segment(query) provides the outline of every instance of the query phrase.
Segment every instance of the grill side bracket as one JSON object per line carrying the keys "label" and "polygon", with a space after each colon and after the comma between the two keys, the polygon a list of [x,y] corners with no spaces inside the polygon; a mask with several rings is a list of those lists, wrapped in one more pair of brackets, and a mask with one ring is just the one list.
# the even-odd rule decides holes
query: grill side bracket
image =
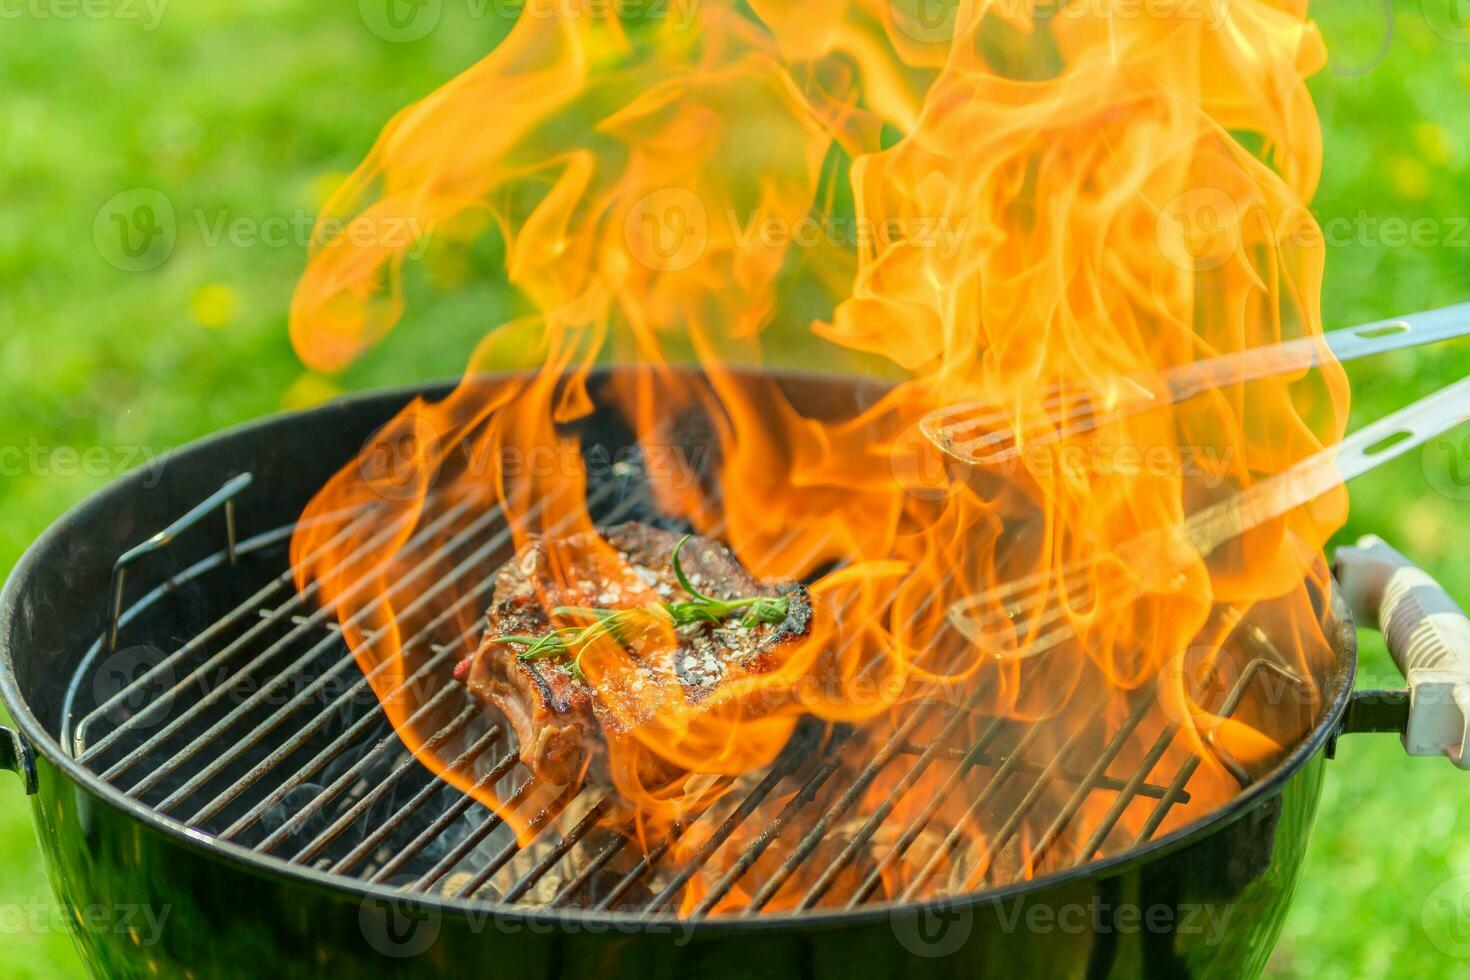
{"label": "grill side bracket", "polygon": [[1329,739],[1325,748],[1325,754],[1328,759],[1334,759],[1336,755],[1337,739],[1344,734],[1396,733],[1402,737],[1407,729],[1411,703],[1410,692],[1405,689],[1395,690],[1362,690],[1352,692],[1339,728]]}
{"label": "grill side bracket", "polygon": [[1410,698],[1409,690],[1400,689],[1396,690],[1361,690],[1353,693],[1347,707],[1339,734],[1380,733],[1396,733],[1402,735],[1406,728],[1409,714]]}
{"label": "grill side bracket", "polygon": [[38,791],[38,781],[33,750],[20,733],[0,725],[0,768],[11,770],[20,776],[27,795],[35,795]]}
{"label": "grill side bracket", "polygon": [[164,529],[128,551],[118,558],[113,568],[109,590],[108,628],[105,639],[108,654],[116,652],[122,614],[126,571],[134,563],[168,545],[178,536],[196,525],[215,510],[223,507],[225,518],[226,550],[231,566],[237,562],[237,531],[233,498],[253,482],[253,474],[247,472],[237,475],[225,483],[221,488]]}

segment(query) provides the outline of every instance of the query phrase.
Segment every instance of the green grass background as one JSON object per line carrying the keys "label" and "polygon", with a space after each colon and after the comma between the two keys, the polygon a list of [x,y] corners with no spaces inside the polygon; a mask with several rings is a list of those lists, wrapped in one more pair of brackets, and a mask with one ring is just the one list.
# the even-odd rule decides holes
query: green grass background
{"label": "green grass background", "polygon": [[[244,419],[352,389],[456,374],[476,336],[498,316],[483,293],[437,303],[435,342],[425,344],[422,314],[345,376],[328,379],[302,371],[287,342],[285,308],[303,260],[303,244],[210,244],[206,229],[221,220],[309,219],[333,184],[361,158],[389,114],[471,64],[504,31],[505,22],[471,15],[483,6],[446,0],[440,27],[411,44],[387,42],[366,28],[355,4],[275,0],[196,0],[166,7],[154,30],[119,0],[108,19],[30,13],[0,19],[0,442],[49,461],[35,472],[0,478],[0,573],[58,514],[111,477],[105,469],[73,474],[57,447],[98,448],[119,468],[134,446],[154,453]],[[1327,323],[1338,326],[1470,297],[1470,35],[1447,26],[1452,0],[1361,1],[1317,10],[1335,60],[1313,83],[1325,131],[1326,173],[1314,207],[1320,219],[1344,218],[1366,231],[1328,249]],[[1395,738],[1361,736],[1345,740],[1333,765],[1299,893],[1271,968],[1282,976],[1446,975],[1470,970],[1452,940],[1470,938],[1470,905],[1427,901],[1432,890],[1470,870],[1470,779],[1442,761],[1405,759]],[[1423,455],[1412,454],[1354,485],[1348,539],[1375,530],[1415,556],[1470,602],[1470,503],[1434,491]],[[19,783],[4,775],[0,784],[0,979],[67,977],[81,972],[53,906]],[[93,240],[93,218],[113,195],[142,186],[164,191],[180,216],[177,246],[166,262],[148,272],[122,272],[105,261]],[[1353,367],[1356,422],[1368,420],[1470,371],[1470,346],[1460,344],[1388,357]],[[1439,242],[1422,248],[1393,238],[1384,220],[1432,219]],[[1392,686],[1392,668],[1375,639],[1365,639],[1365,683]]]}

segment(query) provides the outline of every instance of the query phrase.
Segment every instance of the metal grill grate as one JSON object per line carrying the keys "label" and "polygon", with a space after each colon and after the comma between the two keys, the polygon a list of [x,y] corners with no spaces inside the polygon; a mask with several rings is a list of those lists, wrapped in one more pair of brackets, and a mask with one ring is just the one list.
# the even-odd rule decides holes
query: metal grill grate
{"label": "metal grill grate", "polygon": [[[141,556],[131,553],[118,562],[113,623],[81,671],[69,698],[70,742],[78,759],[130,796],[204,835],[236,843],[266,856],[357,880],[395,884],[424,894],[516,904],[669,914],[693,877],[704,873],[708,886],[684,914],[758,914],[780,896],[782,908],[851,907],[884,898],[921,898],[934,873],[965,844],[964,822],[984,815],[994,829],[973,861],[985,886],[1089,861],[1101,852],[1143,843],[1185,802],[1200,760],[1175,746],[1176,726],[1149,726],[1152,693],[1103,696],[1068,736],[1047,743],[1043,726],[976,717],[976,705],[920,704],[883,737],[852,727],[817,734],[714,804],[640,847],[614,801],[597,788],[563,789],[539,785],[519,763],[512,743],[455,684],[442,684],[417,712],[440,725],[429,743],[475,784],[524,809],[530,831],[518,841],[497,814],[434,775],[406,750],[387,722],[329,610],[313,608],[315,585],[298,594],[284,555],[290,527],[237,542],[233,511],[226,511],[227,546],[122,609],[122,572]],[[474,625],[456,638],[441,635],[478,621],[512,537],[498,510],[474,495],[436,498],[401,551],[417,561],[382,597],[410,604],[456,597],[403,645],[423,652],[422,663],[405,684],[446,673],[479,639]],[[242,593],[245,597],[203,630],[168,645],[168,599]],[[605,523],[637,515],[647,504],[613,483],[595,489],[588,507]],[[1218,711],[1233,713],[1253,679],[1269,675],[1300,681],[1266,655],[1242,670]],[[159,537],[163,544],[246,489],[236,480]],[[338,538],[384,518],[374,507],[347,516]],[[896,895],[885,884],[904,861],[920,869]],[[863,801],[878,779],[891,788],[876,805]],[[959,805],[965,819],[935,825],[942,809]],[[363,546],[370,548],[402,530],[388,523]],[[1244,786],[1247,773],[1221,750],[1221,759]],[[968,748],[955,748],[955,734],[974,732]]]}

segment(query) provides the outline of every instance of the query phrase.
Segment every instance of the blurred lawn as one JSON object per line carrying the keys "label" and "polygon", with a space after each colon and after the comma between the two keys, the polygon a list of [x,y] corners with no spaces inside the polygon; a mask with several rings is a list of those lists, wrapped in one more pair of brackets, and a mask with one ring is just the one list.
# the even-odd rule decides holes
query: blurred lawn
{"label": "blurred lawn", "polygon": [[[343,378],[304,374],[288,345],[284,314],[304,253],[296,232],[269,243],[213,239],[221,220],[308,226],[324,194],[359,160],[390,113],[467,66],[491,45],[506,25],[468,15],[477,5],[447,3],[441,25],[420,41],[392,44],[366,29],[355,5],[281,0],[195,0],[167,7],[155,30],[143,20],[9,19],[0,35],[0,321],[4,446],[18,446],[44,464],[0,483],[0,574],[47,524],[140,453],[151,455],[240,420],[352,389],[456,374],[478,332],[498,318],[491,297],[473,292],[435,305],[436,342],[423,344],[424,313]],[[1378,3],[1324,6],[1319,11],[1335,64],[1313,83],[1325,129],[1326,173],[1315,207],[1320,219],[1347,219],[1345,240],[1330,247],[1325,308],[1331,326],[1470,298],[1470,36],[1445,28],[1449,0],[1400,0],[1391,30]],[[1470,783],[1444,762],[1407,760],[1391,737],[1346,739],[1331,771],[1302,886],[1272,967],[1283,976],[1445,975],[1466,969],[1429,940],[1451,924],[1424,897],[1437,885],[1470,869]],[[1429,486],[1425,458],[1415,453],[1354,486],[1349,538],[1375,530],[1418,557],[1463,599],[1470,600],[1470,504],[1445,498]],[[160,189],[174,206],[180,231],[172,256],[150,272],[121,272],[94,245],[93,219],[113,195],[139,188]],[[1356,420],[1367,420],[1470,371],[1470,345],[1392,356],[1354,369]],[[19,785],[0,776],[0,907],[46,910],[52,901]],[[47,914],[21,916],[30,924],[1,938],[0,978],[49,978],[79,973],[68,938]],[[1414,248],[1386,222],[1433,218],[1437,246]],[[1369,685],[1392,686],[1392,669],[1377,642],[1369,641],[1362,670]],[[54,449],[104,447],[78,467]]]}

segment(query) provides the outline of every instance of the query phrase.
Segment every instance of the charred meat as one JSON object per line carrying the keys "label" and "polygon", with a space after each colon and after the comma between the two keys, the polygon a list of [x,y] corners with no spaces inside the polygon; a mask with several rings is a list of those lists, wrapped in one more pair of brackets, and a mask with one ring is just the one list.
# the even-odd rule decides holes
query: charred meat
{"label": "charred meat", "polygon": [[[759,583],[724,546],[708,538],[679,535],[633,521],[592,534],[555,539],[535,538],[522,547],[497,573],[484,636],[476,652],[459,664],[455,673],[477,700],[500,711],[517,735],[521,761],[541,778],[564,785],[585,777],[605,783],[609,742],[625,738],[656,709],[648,692],[674,690],[690,705],[698,705],[734,679],[769,672],[782,661],[783,650],[810,632],[811,599],[802,585]],[[626,646],[631,668],[619,674],[619,683],[591,684],[580,666],[581,654],[597,636]],[[656,650],[643,650],[629,634],[646,633],[645,625],[660,628]],[[669,778],[674,771],[640,773],[645,782]]]}

